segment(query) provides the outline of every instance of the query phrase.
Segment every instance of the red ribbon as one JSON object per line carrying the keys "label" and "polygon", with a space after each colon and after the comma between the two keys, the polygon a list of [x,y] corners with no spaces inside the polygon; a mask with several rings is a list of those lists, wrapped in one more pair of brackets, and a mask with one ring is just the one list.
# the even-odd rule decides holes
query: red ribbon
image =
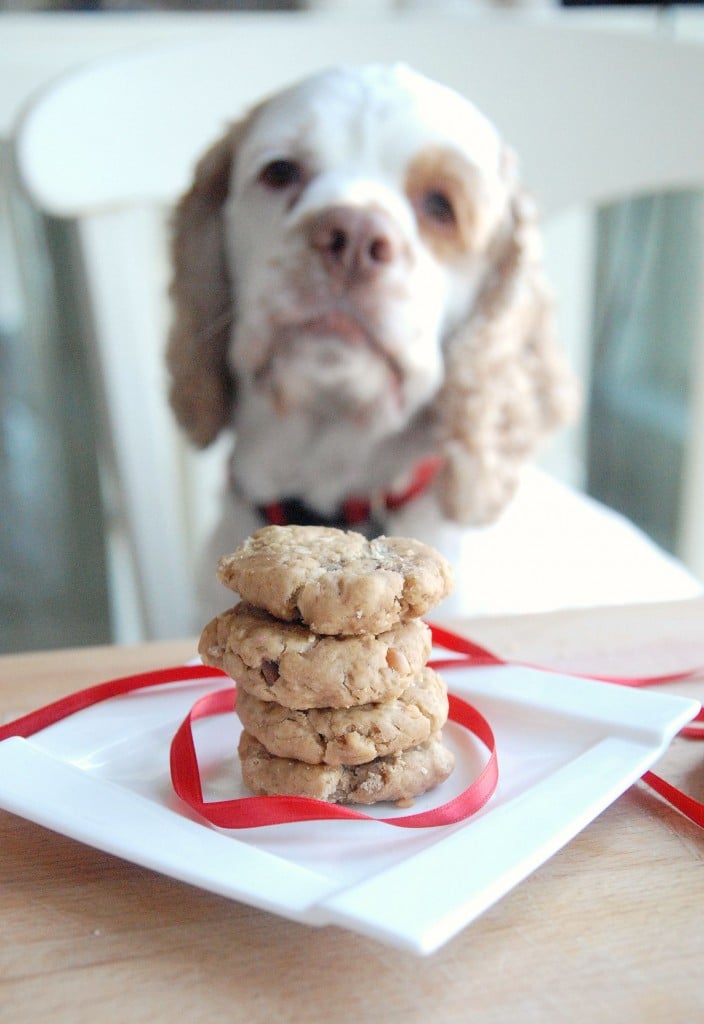
{"label": "red ribbon", "polygon": [[498,782],[498,764],[493,733],[486,719],[472,706],[453,695],[449,695],[450,709],[449,717],[479,738],[489,751],[489,759],[477,778],[458,796],[442,805],[419,813],[390,818],[377,818],[346,805],[333,804],[310,798],[289,795],[257,796],[219,801],[204,801],[199,767],[193,737],[192,724],[199,719],[233,711],[235,706],[235,688],[229,687],[204,696],[194,704],[172,741],[170,759],[172,783],[177,794],[194,810],[212,824],[222,828],[232,829],[256,827],[299,821],[330,819],[375,820],[403,828],[420,828],[452,824],[465,819],[483,807],[493,794]]}
{"label": "red ribbon", "polygon": [[[200,775],[191,726],[197,719],[233,711],[235,704],[235,687],[228,687],[208,694],[196,701],[172,741],[170,756],[172,783],[177,794],[211,824],[230,829],[325,818],[340,819],[363,819],[372,817],[349,807],[295,796],[250,797],[225,801],[206,802],[203,797]],[[56,722],[99,702],[140,689],[182,681],[226,677],[222,671],[202,666],[177,666],[119,678],[84,689],[34,711],[0,728],[0,741],[15,736],[26,738]],[[378,819],[400,827],[415,828],[452,824],[474,814],[492,797],[498,782],[498,766],[494,737],[490,725],[477,710],[454,695],[450,695],[450,718],[479,738],[489,751],[488,761],[477,778],[456,798],[428,811],[396,818]]]}
{"label": "red ribbon", "polygon": [[[434,624],[430,624],[434,644],[456,652],[464,656],[460,661],[453,659],[436,660],[432,662],[434,668],[448,668],[462,664],[466,667],[489,665],[504,666],[510,663],[469,639]],[[704,668],[695,668],[667,674],[643,676],[621,676],[599,675],[557,669],[521,662],[522,666],[544,672],[564,673],[573,677],[636,688],[640,688],[690,679],[702,673]],[[680,730],[679,736],[695,739],[704,739],[704,708],[702,708],[689,725]]]}
{"label": "red ribbon", "polygon": [[210,678],[222,678],[224,674],[219,670],[200,665],[180,666],[149,671],[112,680],[83,689],[49,704],[0,727],[0,741],[13,737],[21,737],[26,738],[59,721],[104,700],[141,689],[182,681]]}
{"label": "red ribbon", "polygon": [[[446,659],[441,664],[445,668],[460,664],[467,665],[504,665],[508,663],[485,648],[468,639],[437,625],[431,625],[433,643],[465,656],[460,659]],[[641,778],[643,782],[699,827],[704,828],[704,803],[695,800],[653,772],[648,770]],[[702,673],[701,667],[664,675],[636,677],[600,676],[570,672],[574,676],[612,684],[633,687],[644,687],[688,679]],[[681,728],[679,735],[689,739],[704,740],[704,706],[688,726]],[[526,665],[524,667],[534,667],[544,671],[561,671],[538,666]]]}
{"label": "red ribbon", "polygon": [[[236,691],[229,687],[208,694],[196,702],[173,738],[170,755],[172,780],[176,793],[203,817],[219,827],[239,828],[324,818],[363,819],[371,817],[347,806],[329,804],[308,798],[288,796],[249,797],[236,800],[208,802],[204,801],[191,724],[201,718],[233,711]],[[222,679],[226,675],[219,670],[197,665],[173,667],[140,673],[105,682],[76,692],[0,727],[0,741],[16,736],[26,738],[60,720],[103,700],[145,688],[199,679]],[[478,737],[489,751],[488,761],[474,782],[453,800],[428,811],[393,818],[377,819],[399,827],[415,828],[449,824],[465,819],[485,805],[495,790],[498,780],[498,768],[494,736],[486,719],[471,705],[450,693],[450,718]],[[510,664],[487,649],[440,626],[431,625],[434,643],[461,656],[449,659],[435,659],[429,663],[435,669]],[[704,806],[649,770],[641,777],[643,781],[693,822],[704,828]],[[596,677],[588,674],[581,677],[626,686],[646,686],[692,677],[702,670],[695,669],[668,675],[641,677]],[[691,724],[680,731],[680,735],[696,739],[704,739],[704,728]],[[704,708],[692,721],[704,723]]]}

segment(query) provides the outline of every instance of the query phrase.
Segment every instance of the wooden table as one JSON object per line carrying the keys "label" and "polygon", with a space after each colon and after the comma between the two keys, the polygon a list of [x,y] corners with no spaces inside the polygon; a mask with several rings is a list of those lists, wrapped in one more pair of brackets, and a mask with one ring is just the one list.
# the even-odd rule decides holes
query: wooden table
{"label": "wooden table", "polygon": [[[616,802],[557,855],[436,954],[424,960],[405,955],[343,930],[308,928],[188,886],[61,837],[7,813],[0,813],[0,1021],[212,1021],[273,1022],[462,1021],[501,1022],[691,1022],[704,1019],[704,834],[639,784]],[[704,599],[676,604],[461,623],[467,634],[506,655],[572,669],[640,673],[704,664]],[[109,677],[184,660],[194,654],[194,641],[136,647],[71,650],[0,658],[0,722],[71,691]],[[657,770],[699,799],[704,799],[704,746],[679,739],[669,750]],[[694,682],[669,688],[704,699],[704,672]]]}

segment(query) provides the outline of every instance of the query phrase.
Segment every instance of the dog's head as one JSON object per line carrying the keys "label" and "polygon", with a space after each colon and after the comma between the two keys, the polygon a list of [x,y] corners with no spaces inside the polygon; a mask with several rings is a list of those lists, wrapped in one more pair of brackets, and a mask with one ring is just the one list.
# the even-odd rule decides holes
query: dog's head
{"label": "dog's head", "polygon": [[441,497],[446,515],[464,522],[483,522],[495,516],[512,494],[521,465],[546,433],[563,420],[574,405],[574,390],[554,341],[534,213],[517,180],[516,162],[491,123],[464,98],[400,65],[324,71],[262,104],[218,141],[200,161],[192,188],[177,207],[174,228],[174,322],[168,351],[174,411],[196,445],[205,446],[228,424],[248,394],[269,405],[273,417],[300,415],[349,423],[377,438],[402,434],[422,416],[445,460]]}

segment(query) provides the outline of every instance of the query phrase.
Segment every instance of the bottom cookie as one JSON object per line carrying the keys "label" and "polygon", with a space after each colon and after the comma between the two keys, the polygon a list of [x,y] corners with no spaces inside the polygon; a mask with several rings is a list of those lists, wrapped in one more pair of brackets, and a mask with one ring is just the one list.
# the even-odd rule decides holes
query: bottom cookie
{"label": "bottom cookie", "polygon": [[271,755],[261,743],[244,730],[238,746],[244,784],[257,795],[296,795],[337,803],[373,804],[384,801],[405,801],[418,796],[442,782],[450,775],[454,766],[454,755],[443,745],[441,732],[436,732],[424,743],[400,753],[378,758],[362,765],[346,766],[310,765],[296,760]]}

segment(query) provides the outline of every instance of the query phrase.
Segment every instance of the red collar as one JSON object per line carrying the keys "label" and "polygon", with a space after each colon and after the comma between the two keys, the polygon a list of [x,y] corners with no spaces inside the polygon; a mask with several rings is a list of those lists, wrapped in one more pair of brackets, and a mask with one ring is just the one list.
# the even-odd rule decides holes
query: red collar
{"label": "red collar", "polygon": [[329,517],[323,517],[304,502],[296,498],[283,500],[258,507],[263,519],[268,523],[274,525],[310,524],[338,526],[344,528],[359,526],[374,519],[374,515],[380,510],[391,512],[399,509],[425,492],[434,480],[442,465],[443,459],[439,456],[431,456],[417,464],[412,470],[409,481],[402,489],[382,494],[377,501],[365,496],[351,496],[344,500],[333,515]]}

